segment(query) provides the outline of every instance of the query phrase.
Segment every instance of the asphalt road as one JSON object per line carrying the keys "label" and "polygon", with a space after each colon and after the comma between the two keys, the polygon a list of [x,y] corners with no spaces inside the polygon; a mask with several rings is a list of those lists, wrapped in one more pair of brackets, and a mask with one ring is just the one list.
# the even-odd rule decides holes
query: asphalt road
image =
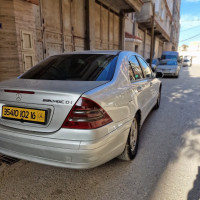
{"label": "asphalt road", "polygon": [[190,68],[186,67],[181,69],[179,79],[167,78],[162,79],[163,83],[161,106],[159,110],[151,113],[145,122],[142,129],[140,139],[139,151],[135,160],[131,162],[125,162],[115,159],[97,168],[89,170],[74,170],[50,167],[29,162],[22,161],[10,166],[0,166],[0,200],[21,200],[25,199],[32,200],[67,199],[71,200],[75,199],[79,200],[91,199],[116,200],[121,199],[126,200],[200,200],[200,65],[195,65]]}

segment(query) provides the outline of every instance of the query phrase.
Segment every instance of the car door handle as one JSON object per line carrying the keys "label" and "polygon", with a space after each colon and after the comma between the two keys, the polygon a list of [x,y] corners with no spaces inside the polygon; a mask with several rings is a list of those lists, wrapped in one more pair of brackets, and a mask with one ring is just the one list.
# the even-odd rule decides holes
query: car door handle
{"label": "car door handle", "polygon": [[141,92],[142,91],[142,87],[137,87],[137,92]]}

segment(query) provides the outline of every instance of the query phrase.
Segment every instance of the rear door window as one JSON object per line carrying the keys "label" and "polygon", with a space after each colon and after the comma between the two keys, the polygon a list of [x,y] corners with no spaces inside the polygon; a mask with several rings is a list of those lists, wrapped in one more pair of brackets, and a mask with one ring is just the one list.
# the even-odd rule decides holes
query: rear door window
{"label": "rear door window", "polygon": [[129,63],[131,66],[133,70],[134,74],[135,81],[136,80],[143,79],[143,74],[140,66],[135,56],[131,56],[129,59]]}
{"label": "rear door window", "polygon": [[173,59],[177,60],[177,56],[175,55],[163,55],[162,54],[161,59]]}
{"label": "rear door window", "polygon": [[130,81],[134,81],[135,80],[135,76],[133,72],[133,70],[130,64],[129,65],[129,75]]}
{"label": "rear door window", "polygon": [[67,55],[58,55],[50,57],[29,70],[20,77],[22,79],[31,79],[54,80],[61,80],[82,81],[111,81],[114,74],[117,60],[117,56],[113,55],[101,54],[69,54]]}
{"label": "rear door window", "polygon": [[144,73],[144,76],[148,78],[151,78],[152,76],[152,72],[150,68],[146,62],[140,57],[139,56],[137,57],[141,65],[142,69]]}

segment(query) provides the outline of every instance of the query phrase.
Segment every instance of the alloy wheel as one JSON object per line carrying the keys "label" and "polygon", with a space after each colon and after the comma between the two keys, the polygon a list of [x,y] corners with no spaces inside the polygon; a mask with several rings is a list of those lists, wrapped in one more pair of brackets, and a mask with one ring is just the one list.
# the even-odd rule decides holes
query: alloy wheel
{"label": "alloy wheel", "polygon": [[134,152],[135,149],[137,144],[138,132],[138,126],[137,121],[135,118],[132,123],[131,129],[130,132],[130,144],[131,152]]}

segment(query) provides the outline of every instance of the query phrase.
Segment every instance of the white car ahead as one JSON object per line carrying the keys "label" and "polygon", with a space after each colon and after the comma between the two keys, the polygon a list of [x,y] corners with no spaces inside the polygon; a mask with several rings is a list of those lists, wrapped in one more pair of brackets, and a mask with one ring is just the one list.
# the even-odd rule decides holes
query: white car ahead
{"label": "white car ahead", "polygon": [[191,67],[192,65],[191,59],[189,59],[185,58],[183,61],[182,65],[184,66],[188,66]]}
{"label": "white car ahead", "polygon": [[76,52],[51,56],[35,66],[17,78],[0,83],[0,153],[22,159],[53,166],[82,169],[95,167],[104,163],[118,156],[122,159],[127,160],[131,160],[136,156],[138,144],[139,131],[146,117],[153,108],[158,108],[160,103],[161,87],[161,81],[155,77],[148,65],[142,57],[134,52],[120,51],[86,51],[82,52]]}

